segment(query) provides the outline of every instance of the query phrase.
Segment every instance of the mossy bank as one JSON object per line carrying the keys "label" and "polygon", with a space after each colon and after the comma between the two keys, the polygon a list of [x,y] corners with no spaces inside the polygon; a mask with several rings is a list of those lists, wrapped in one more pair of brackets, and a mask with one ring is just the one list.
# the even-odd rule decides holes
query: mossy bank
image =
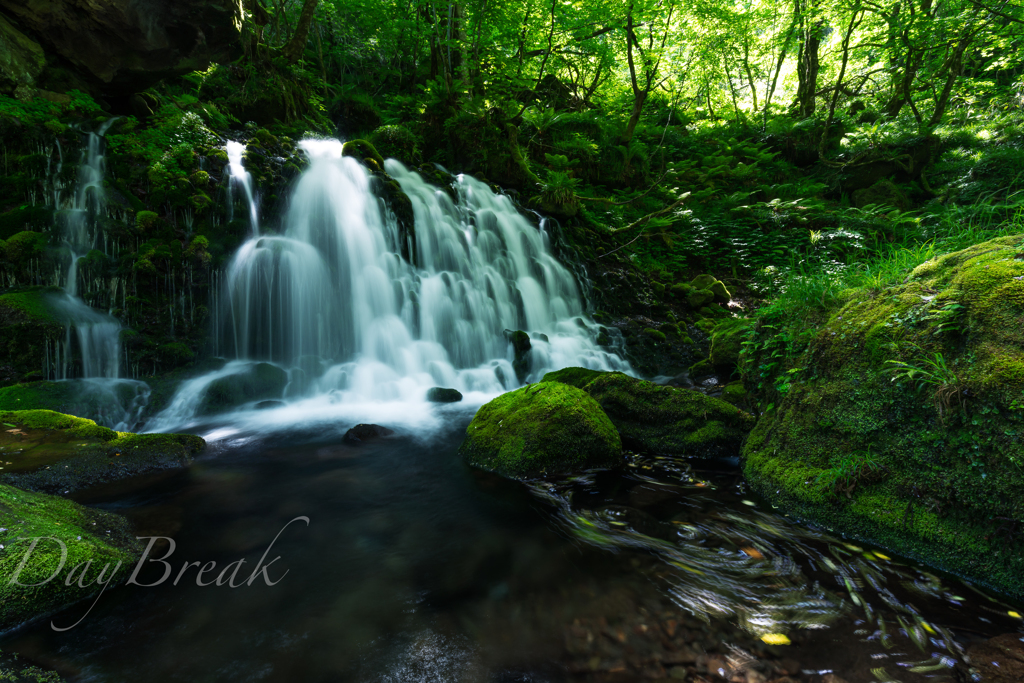
{"label": "mossy bank", "polygon": [[206,446],[200,437],[182,434],[138,434],[114,431],[98,425],[94,421],[45,410],[0,411],[0,468],[0,482],[31,490],[62,494],[147,473],[185,466]]}
{"label": "mossy bank", "polygon": [[788,512],[977,581],[1019,598],[1024,597],[1024,501],[1019,494],[1024,486],[1024,307],[1024,236],[995,239],[924,263],[894,287],[852,290],[816,329],[781,339],[778,327],[763,322],[754,336],[745,372],[753,380],[783,356],[786,367],[771,369],[782,379],[770,392],[771,404],[744,446],[745,474],[754,489]]}
{"label": "mossy bank", "polygon": [[[84,507],[64,499],[0,484],[0,621],[0,631],[5,631],[93,596],[101,587],[95,583],[104,571],[103,580],[115,585],[127,579],[133,565],[141,555],[141,546],[130,530],[127,521],[117,515]],[[81,581],[66,581],[68,574],[76,567],[85,574]],[[73,624],[73,619],[68,623],[57,624],[62,628]]]}

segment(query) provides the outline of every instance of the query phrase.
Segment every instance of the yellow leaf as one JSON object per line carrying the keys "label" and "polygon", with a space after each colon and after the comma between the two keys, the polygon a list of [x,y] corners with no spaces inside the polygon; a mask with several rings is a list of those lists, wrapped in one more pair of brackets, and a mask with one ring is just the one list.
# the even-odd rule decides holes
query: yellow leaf
{"label": "yellow leaf", "polygon": [[770,645],[789,645],[791,642],[789,638],[784,634],[772,633],[774,634],[765,634],[761,636],[761,640]]}

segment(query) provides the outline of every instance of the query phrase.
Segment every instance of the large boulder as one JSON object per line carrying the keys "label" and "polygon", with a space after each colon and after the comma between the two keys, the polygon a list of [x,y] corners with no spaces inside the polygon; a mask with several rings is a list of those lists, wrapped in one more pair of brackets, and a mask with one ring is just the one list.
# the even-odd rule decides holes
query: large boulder
{"label": "large boulder", "polygon": [[5,463],[0,474],[0,482],[40,492],[66,494],[94,486],[140,475],[187,466],[192,460],[192,456],[205,448],[205,441],[198,436],[183,434],[140,434],[113,431],[90,420],[47,410],[23,410],[19,411],[0,411],[0,445]]}
{"label": "large boulder", "polygon": [[780,380],[764,382],[780,388],[764,400],[768,407],[744,447],[746,477],[754,489],[786,511],[1024,598],[1024,506],[1020,493],[1024,488],[1024,279],[1024,235],[996,239],[925,262],[897,286],[848,291],[844,304],[816,323],[814,333],[795,355],[780,355],[770,337],[779,331],[765,325],[754,342],[759,354],[749,363],[754,371],[770,368]]}
{"label": "large boulder", "polygon": [[[34,618],[52,613],[93,596],[103,587],[96,582],[100,576],[112,586],[125,582],[142,551],[126,520],[114,514],[84,507],[65,499],[19,489],[0,483],[0,575],[5,578],[0,584],[0,631],[7,631]],[[76,616],[57,623],[58,628],[72,626]],[[75,578],[67,578],[76,566]],[[17,573],[24,560],[24,567]]]}
{"label": "large boulder", "polygon": [[750,415],[727,403],[692,390],[658,385],[617,372],[597,372],[575,367],[547,374],[542,380],[546,382],[567,381],[580,387],[598,403],[618,430],[624,446],[644,453],[689,457],[728,457],[738,455],[742,442],[754,423]]}
{"label": "large boulder", "polygon": [[276,366],[268,363],[258,363],[239,372],[219,378],[211,382],[206,391],[197,410],[197,415],[207,415],[232,409],[246,403],[271,399],[278,399],[282,397],[288,382],[288,372]]}
{"label": "large boulder", "polygon": [[568,474],[589,468],[612,467],[620,463],[622,446],[618,433],[599,405],[583,391],[559,382],[541,382],[501,395],[480,408],[470,425],[460,451],[469,464],[513,478],[530,478],[547,475]]}
{"label": "large boulder", "polygon": [[[50,0],[35,2],[20,0],[0,0],[0,10],[49,52],[62,57],[77,68],[83,75],[112,89],[130,93],[143,89],[165,76],[206,69],[210,63],[230,61],[240,49],[241,4],[230,0],[90,0]],[[33,58],[34,52],[30,46],[20,50]]]}

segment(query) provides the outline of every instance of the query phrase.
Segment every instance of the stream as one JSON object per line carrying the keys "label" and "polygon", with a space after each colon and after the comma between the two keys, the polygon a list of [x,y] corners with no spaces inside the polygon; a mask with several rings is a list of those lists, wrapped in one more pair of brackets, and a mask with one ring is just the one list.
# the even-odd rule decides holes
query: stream
{"label": "stream", "polygon": [[[819,681],[832,671],[850,683],[874,681],[954,681],[964,647],[973,641],[1021,629],[1015,609],[963,583],[905,562],[893,553],[836,538],[785,518],[746,491],[735,463],[692,463],[635,457],[622,470],[520,484],[469,469],[456,452],[473,409],[435,406],[434,428],[400,430],[395,436],[349,445],[342,436],[350,424],[260,431],[209,424],[202,430],[212,442],[206,453],[187,470],[92,491],[78,501],[127,515],[141,536],[174,537],[173,575],[187,562],[217,563],[202,581],[207,584],[231,562],[247,560],[235,585],[197,585],[198,565],[185,571],[178,585],[123,586],[104,594],[84,619],[88,605],[78,605],[51,618],[64,632],[54,632],[49,619],[8,637],[0,645],[76,681],[604,681],[713,679]],[[242,581],[271,545],[267,578]],[[137,581],[155,584],[165,570],[151,562]],[[167,546],[156,546],[152,557],[163,557]]]}

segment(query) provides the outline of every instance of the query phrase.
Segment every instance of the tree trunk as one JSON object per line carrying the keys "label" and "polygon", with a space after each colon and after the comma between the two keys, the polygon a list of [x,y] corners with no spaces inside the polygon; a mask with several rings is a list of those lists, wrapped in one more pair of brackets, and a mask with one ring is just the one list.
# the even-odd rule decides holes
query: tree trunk
{"label": "tree trunk", "polygon": [[[811,5],[808,16],[802,17],[803,33],[798,62],[798,83],[797,100],[800,116],[804,118],[812,116],[815,110],[815,95],[817,88],[817,79],[820,68],[819,55],[823,22],[815,17],[817,6]],[[804,7],[804,12],[809,9]]]}
{"label": "tree trunk", "polygon": [[300,59],[305,49],[309,31],[314,14],[319,0],[304,0],[303,7],[297,23],[295,31],[291,38],[282,50],[282,54],[289,63],[295,63]]}
{"label": "tree trunk", "polygon": [[971,42],[973,36],[969,35],[961,39],[954,52],[943,66],[939,73],[946,71],[948,75],[942,91],[937,98],[935,110],[928,123],[929,127],[937,126],[941,121],[948,104],[952,89],[962,70],[964,53]]}

